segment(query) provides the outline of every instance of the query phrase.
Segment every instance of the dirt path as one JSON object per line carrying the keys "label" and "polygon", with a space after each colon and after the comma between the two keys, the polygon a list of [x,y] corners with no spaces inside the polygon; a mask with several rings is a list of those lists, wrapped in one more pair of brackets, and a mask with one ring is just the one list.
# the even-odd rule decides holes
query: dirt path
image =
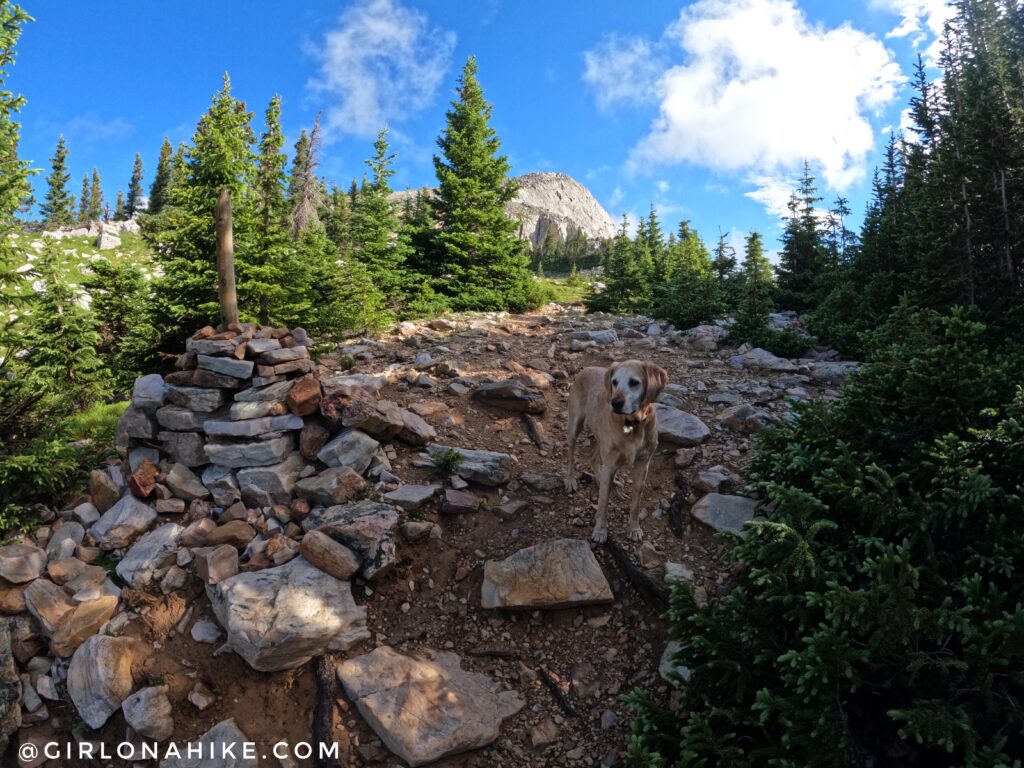
{"label": "dirt path", "polygon": [[[412,334],[347,345],[331,357],[356,357],[355,373],[389,373],[391,380],[380,396],[406,406],[421,400],[443,400],[451,415],[427,418],[438,430],[438,442],[460,447],[508,452],[516,459],[514,478],[533,473],[542,479],[532,488],[516,479],[503,490],[472,488],[492,506],[508,499],[525,500],[529,506],[507,521],[490,511],[454,516],[429,511],[420,517],[440,524],[444,538],[399,544],[400,565],[378,584],[352,583],[356,602],[366,606],[373,638],[350,655],[387,643],[402,652],[424,647],[456,651],[469,669],[486,673],[526,695],[526,707],[506,723],[498,740],[486,749],[441,761],[441,766],[619,765],[631,718],[620,696],[638,686],[666,698],[670,689],[657,672],[667,633],[666,623],[626,580],[602,547],[595,551],[617,597],[613,605],[553,611],[509,612],[480,609],[483,563],[552,537],[589,538],[597,487],[588,481],[571,497],[560,487],[564,464],[564,407],[570,381],[581,368],[631,358],[650,360],[667,369],[679,407],[700,417],[713,430],[710,440],[695,450],[692,466],[679,470],[675,446],[662,446],[653,462],[642,509],[646,544],[625,547],[634,561],[643,563],[654,578],[663,579],[666,560],[686,566],[698,587],[715,595],[725,578],[720,562],[722,544],[683,508],[683,536],[678,538],[669,530],[666,512],[680,472],[688,479],[717,464],[741,475],[752,444],[750,437],[717,427],[716,416],[728,405],[708,403],[711,393],[731,393],[776,417],[788,408],[783,399],[786,387],[801,386],[812,396],[827,391],[791,373],[737,370],[727,362],[735,350],[693,352],[662,336],[647,336],[643,320],[589,316],[551,307],[544,313],[475,320],[453,331],[419,328]],[[175,710],[175,742],[184,743],[228,716],[260,744],[309,742],[316,695],[313,664],[284,673],[258,673],[231,652],[213,657],[217,645],[200,644],[172,628],[181,611],[171,604],[161,627],[151,622],[146,636],[156,650],[145,665],[149,681],[167,683]],[[546,437],[543,449],[531,442],[518,415],[493,411],[451,390],[454,375],[475,381],[508,379],[521,365],[538,381],[550,374],[546,414],[539,419]],[[338,700],[335,733],[345,765],[399,765],[343,697]],[[78,729],[75,710],[57,705],[45,730],[115,743],[124,737],[124,717],[116,713],[97,736]],[[395,444],[392,472],[406,482],[438,482],[415,449]],[[621,343],[571,351],[573,330],[618,326]],[[610,519],[611,537],[624,545],[628,486],[614,491]],[[200,585],[192,577],[183,592],[191,611],[188,621],[212,616]],[[200,712],[186,697],[198,680],[215,694],[214,703]],[[412,383],[421,373],[414,364],[421,353],[430,353],[433,387]],[[562,691],[571,715],[537,675],[543,669]],[[581,469],[589,469],[589,436],[584,436]],[[293,765],[313,765],[311,760],[294,759]],[[260,765],[280,765],[273,757]]]}

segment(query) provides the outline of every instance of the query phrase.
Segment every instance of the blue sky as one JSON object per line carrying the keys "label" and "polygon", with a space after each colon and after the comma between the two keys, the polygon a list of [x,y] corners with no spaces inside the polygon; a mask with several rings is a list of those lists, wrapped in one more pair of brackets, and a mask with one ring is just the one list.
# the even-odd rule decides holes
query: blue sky
{"label": "blue sky", "polygon": [[433,183],[432,157],[458,71],[469,54],[477,56],[483,86],[494,107],[494,122],[515,172],[562,170],[585,184],[614,217],[644,215],[652,202],[670,227],[687,217],[710,243],[722,229],[738,240],[746,230],[759,229],[774,243],[790,182],[806,157],[826,197],[847,196],[859,221],[886,132],[899,127],[909,94],[906,84],[917,51],[933,57],[935,33],[949,12],[945,0],[866,0],[844,3],[809,0],[726,0],[617,2],[613,0],[441,2],[437,0],[310,0],[295,8],[266,0],[167,3],[47,0],[25,0],[25,9],[37,19],[24,32],[7,86],[25,96],[21,153],[43,171],[36,180],[39,191],[59,133],[67,137],[75,193],[83,174],[98,166],[109,199],[128,184],[134,153],[142,152],[149,184],[162,138],[187,140],[227,70],[237,96],[247,102],[259,132],[266,103],[277,92],[284,98],[283,121],[290,143],[322,110],[327,133],[321,173],[343,185],[362,173],[376,127],[388,124],[397,156],[396,189]]}

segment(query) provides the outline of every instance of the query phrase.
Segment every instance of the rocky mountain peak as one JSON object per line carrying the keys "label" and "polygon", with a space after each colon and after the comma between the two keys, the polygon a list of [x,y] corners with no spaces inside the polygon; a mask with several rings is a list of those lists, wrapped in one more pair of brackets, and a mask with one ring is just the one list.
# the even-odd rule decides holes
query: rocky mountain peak
{"label": "rocky mountain peak", "polygon": [[[536,172],[515,177],[520,189],[506,208],[508,216],[520,222],[519,236],[535,247],[543,245],[550,231],[555,243],[564,243],[581,234],[589,241],[595,242],[615,236],[616,229],[612,218],[585,186],[566,174],[557,172]],[[431,194],[432,188],[425,187],[421,189],[396,192],[391,195],[392,202],[399,204],[407,198],[420,193]]]}

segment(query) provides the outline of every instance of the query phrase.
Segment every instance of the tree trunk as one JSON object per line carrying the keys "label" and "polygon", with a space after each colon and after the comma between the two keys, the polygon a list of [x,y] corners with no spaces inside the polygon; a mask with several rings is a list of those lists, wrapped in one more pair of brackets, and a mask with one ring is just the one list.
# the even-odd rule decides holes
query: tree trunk
{"label": "tree trunk", "polygon": [[221,321],[221,330],[237,329],[238,324],[238,313],[235,275],[232,215],[230,193],[226,188],[221,188],[216,206],[216,251],[218,274],[218,293]]}

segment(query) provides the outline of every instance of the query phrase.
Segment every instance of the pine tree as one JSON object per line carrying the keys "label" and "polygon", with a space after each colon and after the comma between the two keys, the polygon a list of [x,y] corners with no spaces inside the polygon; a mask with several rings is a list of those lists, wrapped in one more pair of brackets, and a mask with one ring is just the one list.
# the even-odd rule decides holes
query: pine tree
{"label": "pine tree", "polygon": [[139,207],[143,194],[143,162],[140,154],[136,153],[126,199],[123,206],[123,215],[125,219],[134,217],[139,211]]}
{"label": "pine tree", "polygon": [[620,228],[612,243],[601,279],[605,286],[601,290],[593,283],[585,301],[590,311],[602,311],[614,313],[633,313],[646,312],[649,305],[650,296],[645,274],[636,259],[636,251],[628,233],[628,220],[624,215]]}
{"label": "pine tree", "polygon": [[150,189],[148,213],[157,214],[161,212],[167,203],[169,188],[171,182],[173,149],[169,139],[165,137],[160,150],[155,175]]}
{"label": "pine tree", "polygon": [[291,204],[291,234],[296,240],[308,227],[319,223],[318,212],[323,204],[321,188],[316,173],[319,162],[320,138],[320,113],[315,118],[312,129],[308,135],[303,131],[295,146],[295,154],[289,181],[289,200]]}
{"label": "pine tree", "polygon": [[726,308],[731,311],[738,306],[739,296],[739,276],[737,272],[737,263],[736,251],[730,243],[726,233],[720,231],[714,254],[714,266],[721,296]]}
{"label": "pine tree", "polygon": [[469,57],[458,81],[457,97],[446,114],[446,127],[437,142],[442,154],[434,156],[434,165],[439,184],[436,196],[431,199],[438,224],[437,251],[442,263],[438,271],[450,277],[446,285],[456,309],[499,310],[522,310],[539,304],[540,292],[528,269],[529,260],[517,235],[517,224],[506,216],[505,206],[516,193],[516,185],[508,176],[510,166],[506,157],[500,154],[500,140],[489,122],[493,111],[478,81],[476,59]]}
{"label": "pine tree", "polygon": [[685,221],[680,224],[679,239],[675,242],[670,260],[672,267],[667,286],[660,305],[656,308],[659,315],[664,316],[680,327],[690,327],[699,323],[713,320],[724,308],[714,263],[705,244],[696,231]]}
{"label": "pine tree", "polygon": [[[146,239],[154,246],[157,261],[163,273],[156,283],[155,323],[164,338],[163,343],[177,346],[191,329],[217,320],[219,308],[216,291],[215,207],[221,189],[226,188],[231,195],[238,276],[243,273],[247,256],[251,253],[253,225],[251,183],[255,170],[251,147],[255,139],[251,125],[252,114],[232,95],[230,78],[225,74],[221,90],[214,95],[211,106],[201,118],[190,146],[185,148],[181,160],[174,163],[167,207],[159,218],[160,230],[145,230]],[[246,290],[239,280],[239,292]],[[250,308],[239,306],[243,313]]]}
{"label": "pine tree", "polygon": [[62,134],[58,141],[54,155],[51,159],[51,173],[46,177],[47,189],[40,211],[44,227],[53,229],[72,224],[74,220],[74,213],[70,201],[70,192],[67,186],[71,176],[67,168],[68,151]]}
{"label": "pine tree", "polygon": [[81,306],[80,295],[71,289],[59,270],[59,252],[56,243],[50,241],[46,246],[38,262],[39,287],[27,325],[26,339],[27,347],[26,363],[36,376],[53,383],[44,400],[47,418],[56,421],[91,405],[110,393],[109,376],[96,352],[96,346],[100,339],[90,312]]}
{"label": "pine tree", "polygon": [[771,264],[763,253],[762,239],[759,233],[751,232],[745,240],[745,254],[743,264],[743,282],[741,302],[732,334],[738,339],[759,342],[768,330],[768,317],[772,307],[772,297],[773,289]]}
{"label": "pine tree", "polygon": [[792,194],[788,204],[789,214],[781,240],[782,247],[776,272],[778,280],[779,298],[784,308],[802,311],[815,306],[822,298],[819,294],[819,279],[824,267],[823,247],[815,206],[820,200],[808,164],[805,160],[803,172],[797,189]]}
{"label": "pine tree", "polygon": [[652,269],[651,274],[652,286],[664,285],[670,278],[671,267],[667,253],[665,239],[654,205],[651,204],[646,228],[647,248],[650,255]]}
{"label": "pine tree", "polygon": [[332,186],[325,198],[324,210],[321,216],[327,236],[335,245],[339,253],[348,252],[351,247],[351,209],[347,192],[336,186]]}
{"label": "pine tree", "polygon": [[265,112],[265,130],[261,137],[253,191],[256,221],[254,247],[245,260],[245,272],[239,275],[240,303],[255,313],[260,323],[266,325],[301,316],[308,305],[303,295],[302,271],[296,261],[296,249],[288,233],[289,214],[284,175],[287,159],[282,150],[284,139],[281,127],[281,97],[273,96]]}
{"label": "pine tree", "polygon": [[100,259],[90,263],[91,274],[83,281],[83,287],[90,297],[90,310],[98,324],[100,338],[96,345],[97,352],[106,364],[116,383],[115,392],[122,395],[130,392],[132,384],[137,375],[152,364],[156,356],[157,332],[149,322],[148,309],[151,298],[150,287],[140,268],[129,262],[116,262],[106,259]]}
{"label": "pine tree", "polygon": [[94,221],[98,221],[102,218],[109,221],[110,215],[103,195],[100,175],[95,165],[92,171],[89,195],[90,205],[88,218]]}
{"label": "pine tree", "polygon": [[366,161],[371,173],[371,177],[358,196],[351,216],[351,232],[354,245],[354,255],[365,265],[373,283],[393,307],[397,307],[402,301],[407,281],[405,265],[409,244],[398,236],[399,221],[389,197],[391,193],[389,181],[394,172],[391,166],[395,155],[390,153],[387,138],[387,129],[381,129],[374,143],[374,157]]}
{"label": "pine tree", "polygon": [[121,190],[117,190],[113,214],[114,221],[123,221],[127,219],[127,203],[124,194]]}
{"label": "pine tree", "polygon": [[30,283],[36,274],[20,270],[25,261],[15,241],[7,236],[16,231],[16,216],[30,196],[29,178],[31,174],[30,164],[18,157],[20,126],[15,118],[26,101],[7,87],[8,70],[15,61],[15,47],[24,25],[32,19],[20,8],[3,2],[0,6],[0,156],[4,173],[0,185],[0,291],[3,295],[5,313],[0,319],[0,463],[24,436],[19,426],[33,411],[32,404],[38,396],[35,378],[25,368],[19,354],[25,347],[24,311],[35,296]]}
{"label": "pine tree", "polygon": [[89,175],[85,174],[82,179],[81,194],[78,206],[78,224],[85,224],[89,221],[89,217],[92,207],[90,197]]}

